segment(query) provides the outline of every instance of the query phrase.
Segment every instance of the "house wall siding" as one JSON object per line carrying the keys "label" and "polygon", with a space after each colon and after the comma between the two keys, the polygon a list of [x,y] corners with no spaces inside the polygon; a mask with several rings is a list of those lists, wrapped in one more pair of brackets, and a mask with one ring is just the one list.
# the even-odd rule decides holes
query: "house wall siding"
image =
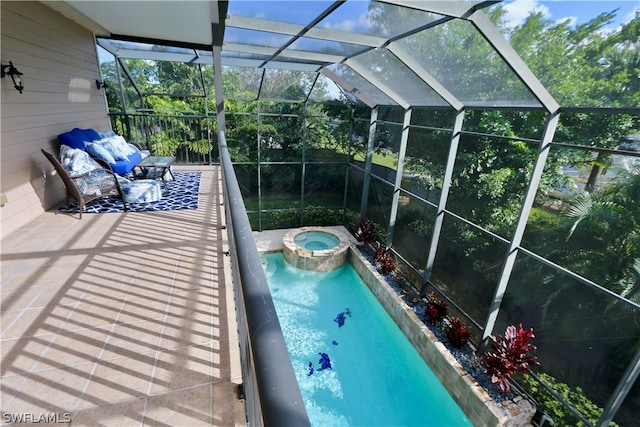
{"label": "house wall siding", "polygon": [[96,87],[95,80],[101,78],[94,37],[91,32],[41,3],[28,1],[20,2],[2,1],[1,6],[1,52],[3,65],[11,61],[24,76],[24,90],[22,94],[15,90],[9,76],[1,80],[1,104],[0,177],[1,191],[9,201],[1,207],[1,232],[4,237],[65,200],[65,195],[61,180],[52,173],[52,168],[40,151],[41,147],[58,154],[57,135],[76,127],[103,130],[109,129],[106,101],[102,90]]}

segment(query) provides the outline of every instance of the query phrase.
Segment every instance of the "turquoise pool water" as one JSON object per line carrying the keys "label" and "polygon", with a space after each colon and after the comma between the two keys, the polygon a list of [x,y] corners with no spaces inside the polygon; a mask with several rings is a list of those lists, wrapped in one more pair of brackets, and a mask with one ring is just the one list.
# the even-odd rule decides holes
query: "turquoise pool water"
{"label": "turquoise pool water", "polygon": [[336,236],[332,234],[320,231],[308,231],[297,234],[294,238],[294,242],[300,247],[309,251],[313,251],[330,249],[339,245],[340,239]]}
{"label": "turquoise pool water", "polygon": [[332,272],[314,272],[297,269],[287,263],[281,253],[262,256],[262,261],[296,375],[312,425],[317,426],[411,426],[448,427],[473,426],[468,419],[351,266],[347,264]]}

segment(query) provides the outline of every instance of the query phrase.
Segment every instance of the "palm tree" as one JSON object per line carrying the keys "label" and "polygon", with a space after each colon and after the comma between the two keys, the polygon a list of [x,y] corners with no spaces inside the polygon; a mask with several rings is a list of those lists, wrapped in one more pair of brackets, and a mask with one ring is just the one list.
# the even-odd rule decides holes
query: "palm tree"
{"label": "palm tree", "polygon": [[574,200],[566,215],[573,220],[567,239],[568,246],[590,254],[589,259],[582,258],[579,262],[573,263],[573,270],[584,275],[601,284],[605,287],[626,297],[640,298],[640,234],[640,165],[633,165],[626,169],[620,169],[611,185],[600,191],[583,193]]}

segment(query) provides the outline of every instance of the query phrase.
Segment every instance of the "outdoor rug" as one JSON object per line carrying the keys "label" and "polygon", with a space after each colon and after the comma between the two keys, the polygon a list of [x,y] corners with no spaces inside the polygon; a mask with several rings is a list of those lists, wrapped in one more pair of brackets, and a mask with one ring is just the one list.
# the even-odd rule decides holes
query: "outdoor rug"
{"label": "outdoor rug", "polygon": [[[178,210],[197,209],[201,172],[174,172],[175,181],[171,180],[167,180],[167,189],[161,181],[161,186],[163,191],[161,200],[155,202],[145,203],[127,203],[128,212],[161,211]],[[125,212],[122,201],[114,197],[107,197],[95,200],[86,204],[83,213],[110,213]],[[77,201],[73,201],[66,206],[58,208],[57,212],[72,213],[79,213]]]}

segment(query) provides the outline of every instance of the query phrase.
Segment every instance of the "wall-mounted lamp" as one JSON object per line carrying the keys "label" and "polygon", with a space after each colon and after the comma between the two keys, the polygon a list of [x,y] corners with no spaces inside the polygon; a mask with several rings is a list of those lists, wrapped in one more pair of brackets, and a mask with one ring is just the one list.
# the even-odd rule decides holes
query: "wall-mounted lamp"
{"label": "wall-mounted lamp", "polygon": [[11,76],[15,89],[18,90],[21,94],[24,88],[23,79],[23,73],[19,72],[14,66],[10,60],[9,65],[1,65],[1,73],[0,77],[3,78],[7,75]]}
{"label": "wall-mounted lamp", "polygon": [[96,79],[96,85],[98,89],[105,88],[107,87],[106,83],[104,81]]}

